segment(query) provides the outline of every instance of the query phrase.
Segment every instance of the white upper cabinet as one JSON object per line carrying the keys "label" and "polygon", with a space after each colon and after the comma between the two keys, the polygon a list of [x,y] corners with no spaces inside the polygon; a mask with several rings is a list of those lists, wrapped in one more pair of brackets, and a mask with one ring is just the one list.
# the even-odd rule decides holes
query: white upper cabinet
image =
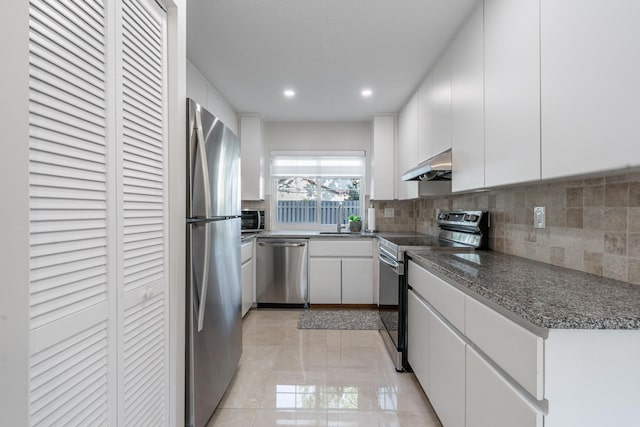
{"label": "white upper cabinet", "polygon": [[484,187],[484,65],[483,20],[483,8],[482,3],[465,25],[451,47],[451,58],[452,78],[451,82],[452,128],[452,162],[453,166],[452,185],[452,191],[462,191],[480,188]]}
{"label": "white upper cabinet", "polygon": [[373,138],[372,143],[370,196],[372,200],[393,200],[395,197],[395,184],[397,179],[395,168],[394,156],[396,135],[396,129],[397,117],[394,115],[375,115],[373,121]]}
{"label": "white upper cabinet", "polygon": [[417,105],[418,112],[417,127],[417,158],[416,164],[427,159],[432,156],[433,150],[432,116],[433,112],[430,95],[433,84],[433,77],[430,73],[424,80],[418,90]]}
{"label": "white upper cabinet", "polygon": [[640,165],[640,128],[636,125],[640,108],[640,59],[638,43],[640,36],[640,2],[621,0],[602,1],[594,0],[541,0],[541,36],[542,178],[551,178],[616,169]]}
{"label": "white upper cabinet", "polygon": [[418,110],[417,158],[414,165],[427,159],[451,147],[451,59],[450,50],[446,50],[423,82],[417,92],[418,96],[417,100]]}
{"label": "white upper cabinet", "polygon": [[[536,180],[540,179],[540,57],[539,0],[486,0],[484,4],[485,84],[485,182],[488,187]],[[564,19],[566,24],[574,20],[572,15]]]}
{"label": "white upper cabinet", "polygon": [[399,170],[397,175],[399,180],[398,189],[398,199],[402,200],[418,198],[418,182],[414,181],[404,182],[400,177],[409,169],[417,165],[417,134],[418,112],[417,93],[413,96],[401,111],[399,117],[399,135],[398,158],[398,166]]}
{"label": "white upper cabinet", "polygon": [[431,72],[432,82],[430,93],[430,99],[432,115],[431,119],[432,135],[432,151],[429,157],[451,148],[451,64],[450,51],[449,49],[443,53]]}
{"label": "white upper cabinet", "polygon": [[260,116],[256,115],[240,115],[240,122],[241,160],[241,196],[242,200],[264,200],[264,154],[263,131],[263,122]]}

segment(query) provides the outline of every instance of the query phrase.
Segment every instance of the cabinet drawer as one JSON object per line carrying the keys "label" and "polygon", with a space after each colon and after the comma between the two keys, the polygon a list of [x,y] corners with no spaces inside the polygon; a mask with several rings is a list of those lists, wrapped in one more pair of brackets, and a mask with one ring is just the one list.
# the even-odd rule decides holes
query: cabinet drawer
{"label": "cabinet drawer", "polygon": [[543,339],[508,319],[492,309],[472,298],[467,296],[466,307],[466,334],[468,338],[539,401],[543,398]]}
{"label": "cabinet drawer", "polygon": [[369,239],[356,238],[358,239],[339,238],[339,240],[313,239],[310,241],[309,248],[309,256],[338,257],[373,257],[373,241]]}
{"label": "cabinet drawer", "polygon": [[466,366],[466,427],[543,427],[543,415],[537,410],[508,382],[490,365],[470,347],[467,347]]}
{"label": "cabinet drawer", "polygon": [[465,294],[416,264],[410,260],[408,270],[408,277],[409,285],[430,304],[444,317],[460,331],[465,333]]}
{"label": "cabinet drawer", "polygon": [[253,252],[253,241],[251,241],[241,245],[241,263],[243,264],[252,258]]}

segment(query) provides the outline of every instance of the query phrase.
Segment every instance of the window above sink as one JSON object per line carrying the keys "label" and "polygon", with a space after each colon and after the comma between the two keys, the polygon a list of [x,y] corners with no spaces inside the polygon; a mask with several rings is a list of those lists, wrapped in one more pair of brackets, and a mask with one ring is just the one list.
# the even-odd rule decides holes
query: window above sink
{"label": "window above sink", "polygon": [[347,225],[347,218],[351,215],[361,216],[364,209],[364,185],[365,157],[364,152],[315,152],[311,154],[305,151],[297,153],[293,152],[281,153],[272,151],[271,160],[271,213],[271,229],[312,230],[335,231],[338,223],[339,207],[342,203],[343,217],[341,223]]}

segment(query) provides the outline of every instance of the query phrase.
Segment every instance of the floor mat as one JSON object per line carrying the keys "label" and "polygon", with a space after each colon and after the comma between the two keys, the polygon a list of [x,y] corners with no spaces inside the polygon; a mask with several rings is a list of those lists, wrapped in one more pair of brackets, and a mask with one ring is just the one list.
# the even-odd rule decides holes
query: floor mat
{"label": "floor mat", "polygon": [[379,328],[380,318],[377,310],[362,309],[346,310],[332,310],[308,309],[301,312],[298,323],[297,329],[322,329],[345,330],[376,330]]}

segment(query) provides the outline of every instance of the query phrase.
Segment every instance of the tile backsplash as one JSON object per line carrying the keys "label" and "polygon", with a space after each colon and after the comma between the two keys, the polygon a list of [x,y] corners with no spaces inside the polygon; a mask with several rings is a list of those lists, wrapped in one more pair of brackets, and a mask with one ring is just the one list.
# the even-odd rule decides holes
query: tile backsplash
{"label": "tile backsplash", "polygon": [[[488,210],[491,215],[491,226],[489,240],[490,249],[633,283],[640,284],[640,173],[634,172],[603,177],[534,184],[476,193],[471,193],[406,201],[375,201],[377,226],[380,231],[414,231],[434,235],[439,231],[434,217],[438,209],[469,209]],[[546,229],[533,229],[533,210],[534,206],[544,206],[546,210]],[[394,208],[394,218],[384,218],[384,208]]]}

